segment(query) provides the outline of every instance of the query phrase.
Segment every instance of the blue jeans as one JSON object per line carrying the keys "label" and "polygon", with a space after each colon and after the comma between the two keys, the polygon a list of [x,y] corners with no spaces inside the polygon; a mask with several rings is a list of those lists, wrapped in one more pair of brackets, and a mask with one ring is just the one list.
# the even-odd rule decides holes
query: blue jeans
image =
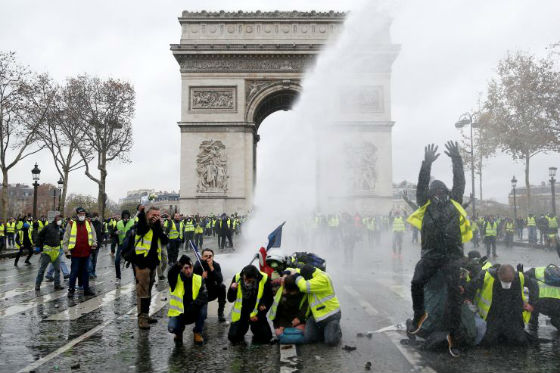
{"label": "blue jeans", "polygon": [[69,291],[74,291],[75,287],[76,280],[79,276],[82,285],[85,292],[89,290],[89,278],[88,267],[89,257],[71,257],[71,270],[69,282]]}
{"label": "blue jeans", "polygon": [[313,317],[309,318],[306,323],[304,335],[304,343],[311,343],[323,341],[330,346],[335,346],[340,342],[342,335],[340,326],[341,312],[335,314],[320,322],[316,322]]}
{"label": "blue jeans", "polygon": [[195,325],[193,329],[193,333],[202,333],[204,325],[207,315],[207,304],[205,304],[201,307],[193,306],[185,309],[186,313],[182,314],[178,316],[170,317],[168,324],[168,331],[173,334],[182,335],[186,325],[194,323]]}
{"label": "blue jeans", "polygon": [[121,259],[122,245],[118,245],[116,252],[115,258],[115,262],[116,277],[117,279],[121,279],[121,269],[120,267]]}
{"label": "blue jeans", "polygon": [[89,275],[93,275],[96,276],[96,267],[99,250],[100,249],[92,249],[91,252],[90,259],[89,263],[88,268]]}
{"label": "blue jeans", "polygon": [[[60,254],[58,258],[60,262],[60,269],[62,272],[64,276],[69,276],[70,272],[64,260],[64,252],[61,246],[60,250]],[[52,264],[52,262],[48,267],[47,273],[45,277],[49,279],[53,279],[54,268]]]}

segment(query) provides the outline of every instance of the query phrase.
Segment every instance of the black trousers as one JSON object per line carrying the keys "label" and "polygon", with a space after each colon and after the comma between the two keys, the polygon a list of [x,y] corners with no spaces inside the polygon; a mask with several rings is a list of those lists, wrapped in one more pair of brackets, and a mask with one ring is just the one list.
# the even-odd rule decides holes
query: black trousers
{"label": "black trousers", "polygon": [[487,256],[490,256],[491,249],[492,249],[492,253],[495,257],[496,253],[496,237],[494,236],[486,236],[485,239],[486,246]]}
{"label": "black trousers", "polygon": [[167,250],[168,256],[168,263],[170,266],[174,265],[177,261],[178,256],[179,252],[179,249],[181,245],[182,244],[181,239],[173,239],[168,242],[168,252]]}
{"label": "black trousers", "polygon": [[551,324],[559,330],[560,330],[560,300],[553,298],[541,298],[534,304],[534,310],[531,315],[530,325],[538,326],[538,318],[541,313],[551,318]]}
{"label": "black trousers", "polygon": [[194,241],[193,241],[196,246],[201,250],[202,250],[203,242],[203,234],[201,233],[196,233],[198,234],[194,234]]}
{"label": "black trousers", "polygon": [[411,288],[413,307],[415,318],[421,315],[425,312],[424,305],[424,287],[439,269],[443,272],[447,286],[447,302],[448,328],[452,336],[458,329],[460,324],[461,306],[461,298],[459,286],[459,280],[460,276],[458,263],[454,260],[436,260],[428,258],[421,258],[416,266],[411,284]]}
{"label": "black trousers", "polygon": [[228,334],[228,339],[233,343],[239,342],[243,340],[245,335],[250,328],[253,335],[253,342],[258,343],[268,343],[272,338],[272,332],[268,323],[265,313],[259,312],[257,321],[253,322],[246,316],[242,312],[241,318],[238,322],[231,322]]}
{"label": "black trousers", "polygon": [[225,234],[220,234],[218,237],[218,241],[219,247],[222,251],[225,247],[226,243],[226,238],[228,239],[229,243],[230,246],[233,247],[233,245],[231,233],[227,233]]}
{"label": "black trousers", "polygon": [[223,283],[218,286],[207,287],[208,295],[208,302],[218,299],[218,303],[221,304],[219,303],[225,304],[226,300],[226,290],[225,283],[224,285]]}
{"label": "black trousers", "polygon": [[18,252],[16,255],[14,264],[17,265],[20,257],[23,253],[24,250],[28,250],[28,254],[26,259],[25,262],[27,263],[33,254],[33,248],[31,247],[26,247],[23,245],[21,246],[20,247]]}
{"label": "black trousers", "polygon": [[518,322],[512,322],[511,320],[501,319],[497,317],[495,319],[487,321],[487,331],[481,343],[483,345],[490,346],[498,344],[500,342],[507,344],[524,346],[528,344],[529,340],[524,330],[524,326],[522,321]]}

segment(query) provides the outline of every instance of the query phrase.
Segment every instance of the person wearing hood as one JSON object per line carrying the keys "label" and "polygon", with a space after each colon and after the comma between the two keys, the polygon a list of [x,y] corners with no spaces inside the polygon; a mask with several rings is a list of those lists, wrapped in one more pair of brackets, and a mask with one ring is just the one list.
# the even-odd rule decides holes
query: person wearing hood
{"label": "person wearing hood", "polygon": [[242,341],[249,328],[251,328],[254,343],[268,343],[272,338],[272,333],[266,315],[273,302],[273,297],[271,281],[267,274],[261,272],[253,265],[247,265],[241,272],[236,274],[233,278],[228,291],[227,298],[230,303],[234,303],[231,315],[232,317],[228,335],[228,339],[233,343],[237,343]]}
{"label": "person wearing hood", "polygon": [[423,322],[430,316],[425,312],[424,303],[424,287],[438,271],[443,271],[447,286],[447,300],[449,333],[447,337],[449,352],[454,358],[460,355],[453,341],[460,325],[461,302],[460,287],[460,274],[458,262],[463,256],[463,242],[469,241],[472,235],[466,213],[462,206],[465,183],[463,164],[457,143],[450,141],[446,145],[446,154],[451,158],[453,169],[453,187],[451,192],[442,181],[435,180],[430,184],[431,165],[439,156],[436,145],[428,145],[425,149],[425,157],[420,170],[417,189],[417,205],[421,207],[406,220],[421,231],[421,258],[416,265],[411,283],[411,291],[414,315],[407,332],[414,335],[419,332]]}
{"label": "person wearing hood", "polygon": [[34,243],[33,234],[33,230],[29,222],[23,222],[20,229],[18,229],[15,242],[16,244],[16,248],[19,250],[15,258],[14,266],[17,266],[19,259],[22,254],[24,249],[27,249],[28,255],[24,263],[27,265],[31,265],[30,259],[33,254],[33,247]]}
{"label": "person wearing hood", "polygon": [[116,280],[116,284],[119,285],[121,280],[121,267],[120,269],[122,247],[126,234],[135,224],[135,221],[130,218],[130,212],[127,210],[123,210],[121,214],[121,220],[118,221],[116,225],[116,229],[115,233],[117,234],[118,244],[115,259]]}
{"label": "person wearing hood", "polygon": [[[465,298],[471,302],[475,300],[479,315],[486,321],[486,333],[481,343],[488,346],[496,344],[501,341],[515,345],[526,345],[529,341],[528,337],[524,330],[524,324],[528,322],[533,310],[532,304],[535,296],[538,292],[538,288],[534,280],[527,277],[521,272],[517,272],[512,265],[504,264],[481,271],[477,277],[468,283],[465,288]],[[529,299],[524,295],[524,287],[529,288]]]}
{"label": "person wearing hood", "polygon": [[62,222],[62,218],[60,215],[56,215],[52,223],[53,224],[46,224],[44,228],[39,233],[37,237],[37,248],[36,250],[41,252],[40,265],[35,284],[35,290],[39,291],[47,267],[51,262],[54,269],[54,290],[62,290],[60,275],[60,226]]}
{"label": "person wearing hood", "polygon": [[84,290],[84,296],[92,296],[96,294],[89,288],[89,270],[88,265],[92,247],[97,247],[97,239],[95,230],[92,224],[86,218],[86,211],[81,207],[76,208],[77,219],[68,221],[63,240],[63,247],[67,258],[71,258],[71,271],[69,280],[68,297],[73,298],[75,291],[75,286],[77,278],[79,277]]}

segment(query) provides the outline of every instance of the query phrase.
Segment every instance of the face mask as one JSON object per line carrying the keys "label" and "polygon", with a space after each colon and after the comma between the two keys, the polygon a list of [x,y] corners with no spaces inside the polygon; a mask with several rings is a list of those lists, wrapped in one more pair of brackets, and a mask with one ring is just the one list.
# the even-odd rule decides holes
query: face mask
{"label": "face mask", "polygon": [[62,220],[59,220],[55,223],[59,226],[63,225],[62,224]]}
{"label": "face mask", "polygon": [[501,283],[502,289],[510,289],[512,284],[512,282],[506,282],[500,281]]}
{"label": "face mask", "polygon": [[79,221],[85,221],[85,216],[78,216]]}

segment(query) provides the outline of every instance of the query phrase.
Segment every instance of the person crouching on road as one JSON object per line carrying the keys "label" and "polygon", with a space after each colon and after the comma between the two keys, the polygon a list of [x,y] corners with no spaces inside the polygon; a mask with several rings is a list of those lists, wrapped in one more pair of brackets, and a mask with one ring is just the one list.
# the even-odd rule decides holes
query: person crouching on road
{"label": "person crouching on road", "polygon": [[193,273],[193,266],[189,257],[183,255],[176,264],[171,267],[168,273],[168,280],[170,288],[168,317],[169,317],[168,329],[170,333],[175,334],[174,340],[177,345],[182,344],[182,336],[186,325],[194,323],[193,334],[195,344],[202,345],[204,341],[202,333],[207,315],[207,305],[208,297],[204,279],[200,275]]}
{"label": "person crouching on road", "polygon": [[36,280],[35,290],[39,291],[47,267],[51,262],[54,269],[54,290],[62,290],[60,275],[60,241],[60,227],[62,223],[62,219],[60,215],[56,215],[52,223],[45,226],[45,228],[40,231],[37,237],[37,247],[42,253],[39,261],[40,265]]}
{"label": "person crouching on road", "polygon": [[287,269],[290,273],[296,275],[296,284],[300,291],[307,294],[307,299],[310,305],[312,316],[307,320],[304,333],[304,343],[313,343],[322,341],[329,346],[335,346],[340,342],[342,335],[340,326],[341,310],[339,302],[335,294],[334,288],[330,276],[325,272],[306,263],[301,269]]}
{"label": "person crouching on road", "polygon": [[223,276],[221,270],[220,264],[214,261],[214,251],[206,247],[201,254],[202,268],[200,263],[196,262],[194,266],[194,273],[200,275],[204,278],[208,293],[208,302],[218,299],[218,318],[219,322],[225,322],[224,312],[226,300],[226,288],[223,282]]}
{"label": "person crouching on road", "polygon": [[76,208],[77,220],[70,220],[66,228],[63,240],[63,245],[64,251],[67,257],[71,258],[71,270],[69,282],[68,297],[70,298],[74,297],[76,280],[79,277],[84,290],[84,296],[92,296],[96,294],[89,288],[89,258],[92,247],[97,247],[97,241],[95,229],[91,223],[86,220],[86,211],[81,207]]}
{"label": "person crouching on road", "polygon": [[138,220],[135,238],[135,255],[133,260],[136,285],[138,316],[138,326],[142,329],[150,329],[150,324],[158,321],[149,317],[149,311],[151,300],[151,290],[155,280],[156,271],[161,259],[162,247],[168,243],[168,239],[163,230],[159,207],[151,206],[146,214],[143,206],[139,206]]}
{"label": "person crouching on road", "polygon": [[[275,333],[280,343],[295,343],[296,339],[299,343],[303,343],[306,318],[308,313],[308,305],[307,296],[300,291],[296,283],[296,276],[290,275],[282,278],[281,282],[282,284],[276,293],[273,304],[268,315],[269,319],[273,321],[273,325],[275,329]],[[285,333],[286,329],[289,329],[290,333]],[[298,332],[292,329],[298,329]]]}
{"label": "person crouching on road", "polygon": [[253,335],[253,343],[268,343],[272,338],[272,333],[266,317],[266,314],[273,302],[271,282],[267,274],[260,272],[254,265],[248,265],[239,273],[234,276],[228,291],[227,298],[229,302],[234,302],[232,313],[232,320],[228,334],[228,339],[233,343],[242,342],[250,326]]}

